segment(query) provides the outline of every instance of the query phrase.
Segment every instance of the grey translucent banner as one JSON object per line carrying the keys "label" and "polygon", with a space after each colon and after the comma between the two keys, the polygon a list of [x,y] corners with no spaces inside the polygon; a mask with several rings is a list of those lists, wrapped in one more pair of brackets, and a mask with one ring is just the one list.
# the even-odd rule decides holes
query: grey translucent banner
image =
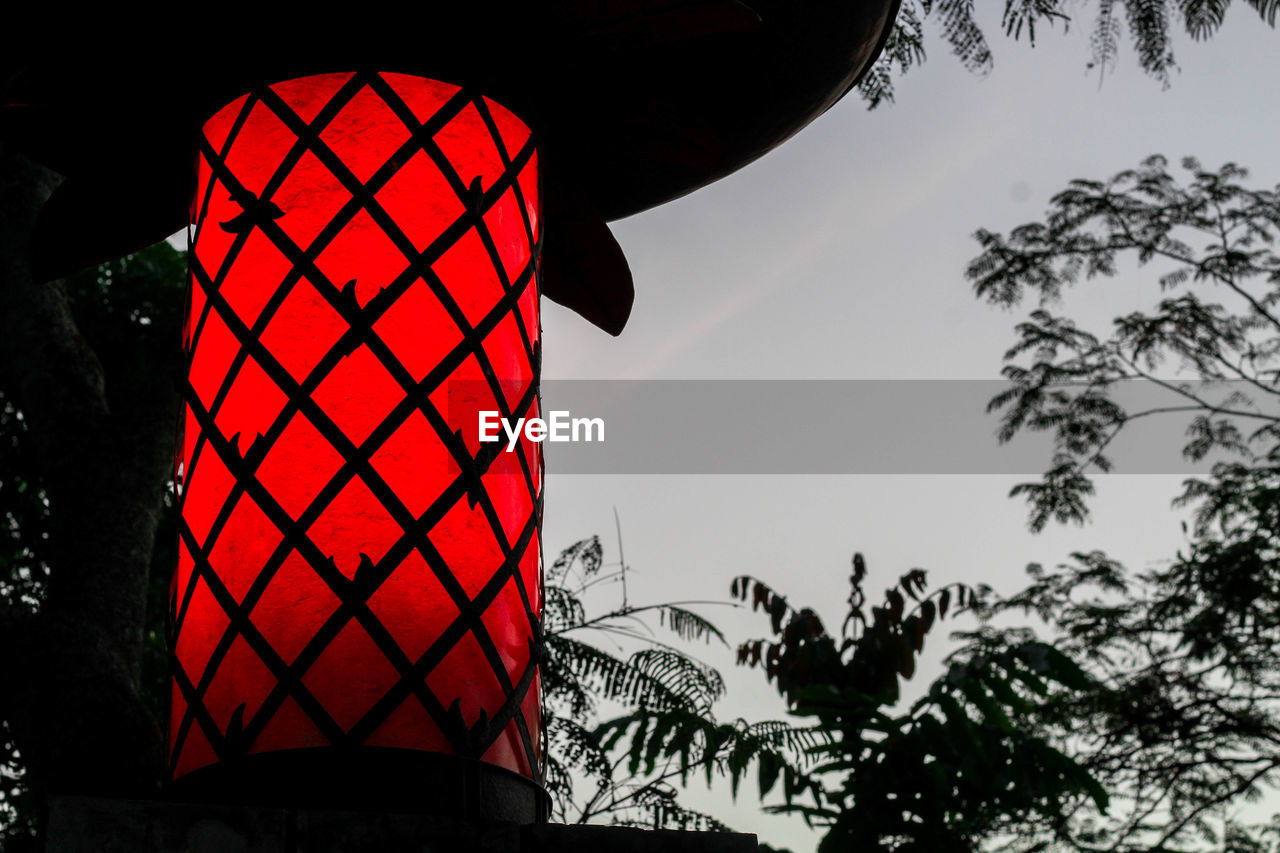
{"label": "grey translucent banner", "polygon": [[[1009,386],[1001,380],[831,381],[612,381],[556,380],[542,383],[543,418],[558,410],[566,417],[603,420],[604,441],[543,442],[548,472],[558,474],[1037,474],[1049,467],[1054,445],[1050,434],[1026,434],[1003,446],[997,442],[998,415],[985,412],[988,400]],[[1221,454],[1193,464],[1182,456],[1192,413],[1179,412],[1136,419],[1108,449],[1116,474],[1203,474]],[[1191,405],[1189,398],[1154,382],[1120,382],[1110,395],[1131,414],[1150,408]],[[1276,393],[1239,383],[1185,383],[1184,390],[1218,404],[1242,393],[1253,399],[1252,409],[1280,418]],[[1242,418],[1237,421],[1245,431],[1265,423],[1262,419]],[[1229,406],[1244,410],[1247,404],[1236,398]]]}

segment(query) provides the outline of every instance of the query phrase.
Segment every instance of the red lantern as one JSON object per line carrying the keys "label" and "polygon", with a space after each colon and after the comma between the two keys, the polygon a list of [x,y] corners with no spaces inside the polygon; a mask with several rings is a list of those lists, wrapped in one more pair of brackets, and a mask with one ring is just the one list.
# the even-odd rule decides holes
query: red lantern
{"label": "red lantern", "polygon": [[411,75],[341,73],[278,82],[234,100],[205,123],[200,150],[186,344],[185,423],[179,453],[181,555],[171,598],[174,675],[170,740],[172,775],[189,778],[275,756],[368,756],[444,754],[476,759],[539,781],[541,725],[535,651],[541,610],[540,541],[542,459],[538,445],[525,442],[507,454],[478,443],[477,408],[530,418],[538,412],[539,328],[539,197],[537,156],[529,127],[499,103],[454,85]]}

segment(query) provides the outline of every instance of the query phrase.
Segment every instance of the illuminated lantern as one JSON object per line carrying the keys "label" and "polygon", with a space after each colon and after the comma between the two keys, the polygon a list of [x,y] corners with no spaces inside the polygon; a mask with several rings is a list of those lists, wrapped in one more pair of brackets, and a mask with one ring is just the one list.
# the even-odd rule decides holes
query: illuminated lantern
{"label": "illuminated lantern", "polygon": [[[792,2],[555,0],[531,4],[422,4],[385,14],[244,21],[228,15],[164,16],[145,28],[100,28],[87,44],[39,43],[29,57],[0,56],[0,137],[65,177],[41,209],[30,249],[32,273],[45,280],[136,250],[194,224],[182,438],[177,449],[181,510],[180,553],[171,602],[174,680],[169,734],[174,797],[535,820],[545,817],[537,675],[542,461],[536,444],[480,452],[476,415],[481,409],[526,418],[538,413],[539,294],[561,303],[613,335],[626,324],[634,297],[630,270],[606,223],[691,193],[769,152],[839,101],[868,69],[890,35],[898,0]],[[320,73],[342,68],[415,70],[419,73]]]}
{"label": "illuminated lantern", "polygon": [[542,460],[539,445],[524,440],[511,452],[478,441],[477,411],[492,410],[513,419],[538,413],[539,315],[539,190],[537,152],[529,127],[501,104],[455,85],[412,75],[340,73],[288,80],[254,90],[221,108],[204,124],[198,165],[189,304],[184,336],[187,365],[183,438],[179,446],[180,556],[171,599],[174,675],[170,736],[171,773],[197,790],[207,775],[225,789],[229,772],[266,784],[296,784],[318,757],[332,780],[334,756],[365,787],[376,777],[421,775],[426,753],[478,760],[536,784],[540,780],[541,730],[536,652],[541,603],[540,540]]}

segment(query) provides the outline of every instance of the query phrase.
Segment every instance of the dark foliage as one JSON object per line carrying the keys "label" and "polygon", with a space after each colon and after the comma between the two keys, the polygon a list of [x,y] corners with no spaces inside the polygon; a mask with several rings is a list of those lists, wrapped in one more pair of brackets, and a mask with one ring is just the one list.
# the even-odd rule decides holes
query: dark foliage
{"label": "dark foliage", "polygon": [[[1092,774],[1109,794],[1111,808],[1103,815],[1086,802],[1077,803],[1057,821],[1029,821],[1013,829],[1007,848],[1020,851],[1044,850],[1189,851],[1211,849],[1274,851],[1274,824],[1246,807],[1274,788],[1280,763],[1280,653],[1280,573],[1275,546],[1278,529],[1249,506],[1235,520],[1247,524],[1228,533],[1203,533],[1168,566],[1134,574],[1101,552],[1076,553],[1070,562],[1050,569],[1032,565],[1030,587],[991,606],[989,614],[1031,613],[1043,619],[1053,633],[1055,647],[1083,666],[1099,689],[1054,699],[1042,713],[1043,731]],[[1028,631],[986,628],[971,635],[973,652],[1028,637]],[[1279,494],[1270,484],[1271,501]]]}
{"label": "dark foliage", "polygon": [[[754,751],[800,736],[786,722],[717,723],[714,705],[725,695],[721,674],[681,648],[660,639],[655,627],[684,642],[726,643],[719,628],[681,602],[638,606],[626,603],[599,614],[590,614],[583,600],[594,586],[624,582],[627,568],[621,561],[606,565],[599,537],[590,537],[567,548],[546,572],[546,636],[548,656],[542,672],[549,746],[547,775],[557,821],[584,823],[612,823],[653,828],[717,830],[726,828],[720,821],[680,803],[679,790],[695,772],[705,772],[708,783],[726,768],[733,745],[749,744]],[[638,720],[658,719],[688,732],[717,731],[722,740],[678,761],[633,743],[630,750],[615,750],[617,740],[603,735]],[[621,715],[600,726],[601,717]]]}
{"label": "dark foliage", "polygon": [[[1086,66],[1103,75],[1114,69],[1120,57],[1126,28],[1140,69],[1167,87],[1177,66],[1172,48],[1173,28],[1181,26],[1195,41],[1213,37],[1225,19],[1231,0],[1092,0],[1084,4],[1058,0],[1005,0],[1000,26],[1005,36],[1018,40],[1025,36],[1032,45],[1043,31],[1061,25],[1063,31],[1080,19],[1090,28],[1091,53]],[[995,65],[989,40],[975,17],[976,0],[904,0],[884,52],[859,84],[859,91],[870,108],[894,100],[894,72],[900,74],[925,60],[926,32],[933,29],[968,71],[985,75]],[[1280,0],[1242,0],[1272,29],[1280,9]]]}
{"label": "dark foliage", "polygon": [[[1041,480],[1014,489],[1031,503],[1030,527],[1086,519],[1092,472],[1110,470],[1112,440],[1138,422],[1173,421],[1186,431],[1185,457],[1216,460],[1209,476],[1189,479],[1174,504],[1191,510],[1184,548],[1172,559],[1135,573],[1102,552],[1077,553],[1054,569],[1031,565],[1029,586],[1007,599],[988,601],[989,625],[969,635],[971,654],[1033,638],[1030,630],[1002,628],[1014,614],[1035,616],[1047,629],[1056,648],[1081,664],[1099,688],[1055,699],[1042,710],[1043,733],[1092,773],[1110,795],[1111,809],[1105,814],[1080,801],[1058,821],[1027,821],[1007,838],[1008,850],[1151,851],[1275,851],[1280,840],[1261,803],[1280,781],[1280,431],[1274,403],[1280,392],[1280,259],[1273,249],[1280,232],[1280,192],[1246,186],[1247,172],[1231,163],[1213,171],[1188,158],[1181,180],[1159,156],[1105,181],[1078,180],[1053,198],[1046,218],[1002,234],[979,231],[983,252],[968,269],[979,296],[1006,307],[1034,297],[1040,305],[1017,329],[1018,340],[1006,355],[1009,389],[990,403],[1001,415],[1004,440],[1024,430],[1050,432],[1058,448],[1050,470]],[[1107,329],[1086,328],[1064,309],[1075,288],[1121,285],[1120,278],[1148,281],[1149,307],[1117,317]],[[1129,380],[1145,380],[1167,399],[1137,408],[1123,406],[1118,392]],[[1182,3],[1183,10],[1220,23],[1223,4]]]}
{"label": "dark foliage", "polygon": [[[124,382],[146,371],[142,364],[156,348],[175,348],[186,264],[184,255],[163,242],[140,253],[76,274],[62,284],[77,327],[113,381]],[[5,535],[0,543],[0,600],[9,616],[33,619],[39,616],[52,569],[50,538],[52,530],[51,503],[26,420],[18,404],[12,365],[0,360],[0,497],[0,519]],[[163,617],[168,578],[173,558],[172,504],[166,501],[164,526],[170,528],[168,537],[161,531],[149,570],[150,579],[140,689],[156,721],[161,720],[167,699]],[[5,723],[0,722],[0,849],[17,848],[35,833],[36,804],[25,784],[25,763]]]}
{"label": "dark foliage", "polygon": [[627,739],[633,761],[646,768],[663,761],[721,767],[735,785],[754,770],[762,800],[772,792],[782,797],[771,811],[798,813],[825,833],[818,850],[970,851],[1034,816],[1051,822],[1085,798],[1104,808],[1105,794],[1088,773],[1040,735],[1037,722],[1043,706],[1092,688],[1092,682],[1074,663],[1051,646],[1031,640],[1019,640],[954,659],[918,700],[906,702],[901,685],[913,676],[927,636],[945,617],[973,608],[979,593],[959,584],[929,592],[924,571],[912,570],[885,594],[883,605],[869,606],[865,597],[866,568],[860,555],[854,558],[848,613],[839,636],[829,633],[813,609],[797,609],[768,585],[747,576],[733,581],[732,594],[768,616],[772,636],[740,645],[739,663],[760,669],[804,725],[788,727],[784,737],[765,742],[740,728],[710,725],[675,712],[641,711],[602,726],[606,746]]}
{"label": "dark foliage", "polygon": [[[1000,439],[1005,442],[1024,430],[1052,433],[1057,452],[1041,481],[1019,485],[1013,492],[1029,501],[1032,528],[1039,531],[1049,520],[1084,522],[1093,487],[1088,474],[1113,467],[1107,448],[1125,428],[1143,419],[1182,419],[1188,438],[1182,453],[1190,459],[1221,458],[1220,477],[1240,476],[1274,460],[1280,420],[1271,404],[1280,396],[1280,316],[1280,258],[1273,248],[1280,231],[1280,189],[1252,189],[1243,184],[1248,172],[1232,163],[1210,171],[1191,158],[1182,162],[1189,179],[1180,182],[1159,155],[1106,181],[1077,180],[1052,199],[1046,219],[1017,227],[1007,235],[983,230],[975,235],[984,252],[969,265],[968,276],[979,297],[1010,308],[1029,296],[1039,304],[1017,328],[1017,340],[1005,355],[1008,389],[990,401],[989,409],[1001,411]],[[1082,282],[1116,279],[1124,262],[1156,269],[1151,308],[1116,317],[1109,328],[1086,328],[1056,308]],[[1132,411],[1116,400],[1129,380],[1144,380],[1165,398]],[[1189,483],[1185,501],[1207,497],[1205,484]]]}

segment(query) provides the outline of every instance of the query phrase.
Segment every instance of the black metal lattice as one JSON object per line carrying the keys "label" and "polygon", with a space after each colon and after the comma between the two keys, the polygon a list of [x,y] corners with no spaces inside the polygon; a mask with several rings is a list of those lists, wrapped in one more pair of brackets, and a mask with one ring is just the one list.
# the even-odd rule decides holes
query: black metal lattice
{"label": "black metal lattice", "polygon": [[[170,600],[174,687],[170,758],[173,775],[254,752],[309,746],[351,748],[374,742],[483,758],[511,728],[518,736],[518,756],[487,755],[536,780],[541,776],[536,682],[540,601],[541,452],[524,442],[498,466],[501,444],[472,449],[447,403],[468,366],[480,369],[468,392],[509,419],[537,412],[539,363],[536,152],[531,134],[501,107],[476,93],[406,75],[356,73],[309,78],[257,89],[218,113],[232,119],[224,140],[202,138],[187,330],[186,435],[180,446],[180,564]],[[457,611],[421,653],[406,652],[405,633],[417,627],[394,624],[374,599],[395,584],[412,596],[416,581],[396,574],[423,564]],[[354,572],[340,567],[322,532],[324,514],[345,500],[356,515],[386,513],[399,535],[361,550]],[[440,275],[441,261],[460,241],[478,238],[502,292],[481,314],[459,302],[468,282]],[[386,271],[384,287],[334,279],[327,257],[357,218],[388,243],[366,254]],[[426,369],[385,337],[391,315],[405,298],[427,299],[439,304],[421,333],[444,341],[439,360]],[[262,605],[276,580],[286,578],[300,601],[333,603],[300,648],[280,648],[279,607]],[[487,566],[478,547],[460,579],[457,556],[431,537],[455,511],[465,519],[482,518],[498,554]],[[477,114],[500,161],[491,175],[466,174],[444,148],[457,143],[449,128],[465,111],[473,131]],[[456,215],[434,233],[415,208],[389,202],[388,186],[420,177],[444,189]],[[434,447],[451,461],[428,500],[422,497],[424,472],[379,466],[379,452],[392,444]],[[299,350],[272,336],[272,322],[294,298],[315,308],[314,338]],[[358,424],[335,419],[324,389],[361,384],[388,411],[367,411]],[[373,671],[392,674],[372,683],[382,694],[357,718],[335,712],[346,679],[374,678]],[[512,275],[510,249],[494,239],[493,217],[510,214],[514,201],[527,251]],[[486,618],[525,620],[526,649],[506,661]],[[351,122],[353,103],[386,124],[335,142],[325,132],[339,120]],[[468,720],[463,693],[490,675],[500,692]],[[310,468],[301,471],[281,448],[309,426]],[[462,667],[459,647],[473,642],[489,673]],[[287,191],[305,179],[328,192],[321,197]],[[309,500],[294,493],[306,478],[324,482]],[[498,349],[519,368],[510,376],[493,364]],[[420,115],[425,90],[442,100],[430,115]],[[248,256],[273,259],[244,272]],[[255,122],[272,130],[265,136],[247,131]],[[343,654],[358,671],[342,675]],[[262,163],[284,154],[268,174]]]}

